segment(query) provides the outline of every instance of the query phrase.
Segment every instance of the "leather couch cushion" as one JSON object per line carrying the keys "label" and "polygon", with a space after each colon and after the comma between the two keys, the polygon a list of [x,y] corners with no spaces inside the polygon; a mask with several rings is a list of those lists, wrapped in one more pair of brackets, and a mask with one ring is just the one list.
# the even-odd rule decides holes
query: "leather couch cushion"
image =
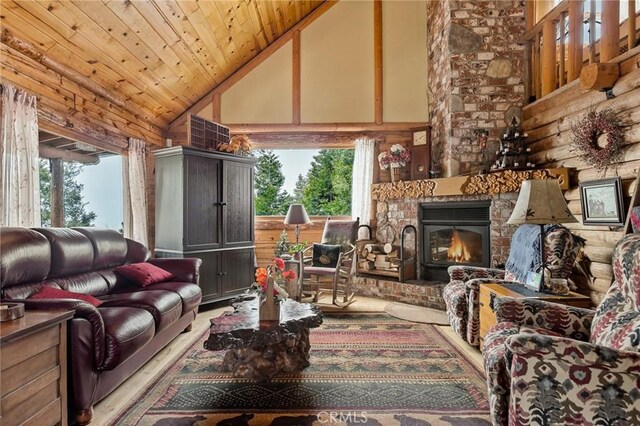
{"label": "leather couch cushion", "polygon": [[49,243],[43,235],[30,229],[13,227],[2,227],[0,231],[0,246],[2,253],[0,257],[0,284],[4,290],[10,285],[34,282],[39,282],[45,279],[51,266],[51,251]]}
{"label": "leather couch cushion", "polygon": [[104,304],[98,308],[103,320],[105,331],[105,355],[102,368],[100,369],[110,370],[125,361],[151,341],[155,334],[155,327],[152,315],[144,309],[128,307],[105,307]]}
{"label": "leather couch cushion", "polygon": [[156,290],[170,291],[178,294],[182,300],[182,315],[196,309],[200,303],[202,298],[202,292],[199,286],[195,284],[182,282],[168,281],[170,282],[157,283],[139,290],[143,291]]}
{"label": "leather couch cushion", "polygon": [[75,275],[92,270],[94,256],[93,247],[89,239],[79,232],[72,229],[62,228],[33,228],[38,232],[44,235],[49,241],[51,249],[51,266],[49,274],[49,278],[64,277],[70,275]]}
{"label": "leather couch cushion", "polygon": [[132,307],[144,309],[152,315],[155,322],[155,327],[157,332],[164,329],[179,319],[182,315],[182,299],[177,293],[163,290],[151,290],[139,291],[134,292],[114,294],[107,295],[99,298],[104,302],[103,306],[109,306]]}
{"label": "leather couch cushion", "polygon": [[141,287],[145,287],[149,285],[166,281],[176,278],[174,274],[150,263],[142,262],[116,267],[115,271],[132,281]]}
{"label": "leather couch cushion", "polygon": [[117,231],[110,229],[86,227],[78,227],[73,229],[81,233],[89,239],[93,247],[94,254],[93,265],[93,270],[110,268],[124,264],[127,256],[127,243],[124,237]]}
{"label": "leather couch cushion", "polygon": [[96,307],[100,306],[104,302],[90,295],[86,294],[72,292],[59,289],[49,286],[43,286],[41,290],[30,297],[30,299],[75,299],[84,301]]}
{"label": "leather couch cushion", "polygon": [[126,239],[127,245],[127,255],[126,262],[127,264],[132,263],[144,262],[148,261],[151,257],[151,253],[147,247],[140,243],[134,240]]}
{"label": "leather couch cushion", "polygon": [[109,288],[108,283],[104,277],[98,272],[88,272],[59,278],[52,278],[50,281],[56,284],[61,288],[65,290],[80,293],[89,294],[95,296],[100,296],[109,292]]}

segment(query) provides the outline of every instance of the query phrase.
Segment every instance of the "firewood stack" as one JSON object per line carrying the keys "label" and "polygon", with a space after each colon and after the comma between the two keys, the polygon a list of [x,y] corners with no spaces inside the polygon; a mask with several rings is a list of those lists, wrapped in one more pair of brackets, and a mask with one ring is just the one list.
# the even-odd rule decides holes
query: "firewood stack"
{"label": "firewood stack", "polygon": [[399,255],[399,247],[393,245],[388,243],[384,244],[380,243],[368,243],[358,247],[358,269],[364,271],[383,271],[387,272],[398,273],[399,269],[399,263],[398,259]]}

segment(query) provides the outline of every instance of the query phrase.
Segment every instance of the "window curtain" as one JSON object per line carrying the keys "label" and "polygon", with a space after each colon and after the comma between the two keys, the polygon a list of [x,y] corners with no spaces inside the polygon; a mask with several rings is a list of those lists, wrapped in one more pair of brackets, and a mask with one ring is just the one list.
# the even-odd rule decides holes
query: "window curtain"
{"label": "window curtain", "polygon": [[0,146],[1,171],[0,175],[1,211],[0,226],[33,227],[41,225],[40,210],[39,149],[36,97],[9,84],[3,83],[2,87],[2,126],[0,130],[1,141]]}
{"label": "window curtain", "polygon": [[147,198],[146,183],[146,153],[145,142],[139,139],[129,138],[128,154],[123,161],[124,210],[124,225],[123,229],[125,237],[131,239],[148,246]]}
{"label": "window curtain", "polygon": [[360,218],[360,224],[370,225],[371,205],[371,188],[373,177],[375,142],[374,140],[364,138],[356,140],[355,147],[352,182],[352,195],[351,206],[353,219]]}

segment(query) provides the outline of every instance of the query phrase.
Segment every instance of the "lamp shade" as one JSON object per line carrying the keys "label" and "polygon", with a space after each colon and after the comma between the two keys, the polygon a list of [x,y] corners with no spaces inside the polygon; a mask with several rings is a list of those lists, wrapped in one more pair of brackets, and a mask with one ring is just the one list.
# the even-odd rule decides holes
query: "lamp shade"
{"label": "lamp shade", "polygon": [[283,224],[290,224],[294,225],[307,224],[312,223],[308,216],[304,206],[301,204],[293,204],[290,205],[285,219]]}
{"label": "lamp shade", "polygon": [[540,180],[525,180],[522,184],[516,204],[512,214],[507,223],[512,225],[521,224],[538,224],[571,223],[578,222],[569,209],[561,190],[557,179],[544,179]]}

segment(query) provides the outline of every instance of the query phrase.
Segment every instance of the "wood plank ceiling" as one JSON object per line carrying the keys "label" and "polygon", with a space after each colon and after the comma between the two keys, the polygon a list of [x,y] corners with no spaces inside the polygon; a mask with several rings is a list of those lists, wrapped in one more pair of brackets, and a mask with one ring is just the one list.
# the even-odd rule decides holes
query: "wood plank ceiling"
{"label": "wood plank ceiling", "polygon": [[296,0],[284,1],[262,0],[206,0],[194,1],[172,0],[86,0],[82,1],[20,0],[2,0],[1,21],[3,28],[17,39],[30,43],[46,58],[67,66],[129,105],[133,103],[151,124],[164,127],[218,85],[321,4],[322,1]]}

